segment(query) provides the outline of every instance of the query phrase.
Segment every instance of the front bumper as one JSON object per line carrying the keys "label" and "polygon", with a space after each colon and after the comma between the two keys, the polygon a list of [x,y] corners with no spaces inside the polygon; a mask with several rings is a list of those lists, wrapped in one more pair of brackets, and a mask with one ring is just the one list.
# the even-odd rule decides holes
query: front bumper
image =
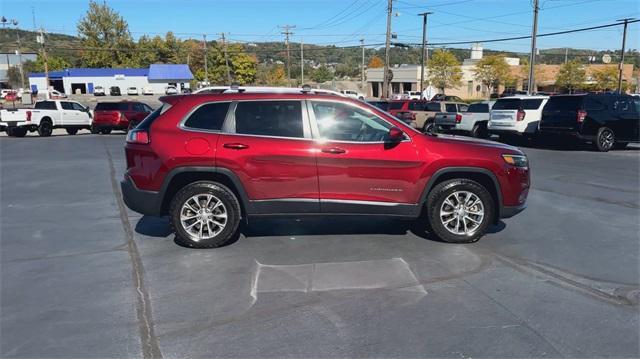
{"label": "front bumper", "polygon": [[142,190],[137,188],[131,178],[125,174],[124,179],[121,183],[121,190],[124,202],[129,209],[144,215],[157,216],[161,214],[162,206],[162,196],[160,192]]}

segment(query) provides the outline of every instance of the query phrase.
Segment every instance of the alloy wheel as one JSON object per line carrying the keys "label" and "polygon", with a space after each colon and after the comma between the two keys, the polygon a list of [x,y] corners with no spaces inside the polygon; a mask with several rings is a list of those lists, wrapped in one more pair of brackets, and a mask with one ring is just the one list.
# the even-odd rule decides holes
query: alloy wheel
{"label": "alloy wheel", "polygon": [[457,235],[472,235],[478,230],[484,218],[484,205],[478,196],[471,192],[465,191],[456,191],[448,196],[443,202],[440,209],[440,219],[444,227],[450,232]]}
{"label": "alloy wheel", "polygon": [[209,194],[199,194],[189,198],[182,206],[180,212],[180,222],[183,228],[192,238],[196,242],[201,240],[213,238],[223,231],[227,224],[227,210],[223,203],[216,196]]}

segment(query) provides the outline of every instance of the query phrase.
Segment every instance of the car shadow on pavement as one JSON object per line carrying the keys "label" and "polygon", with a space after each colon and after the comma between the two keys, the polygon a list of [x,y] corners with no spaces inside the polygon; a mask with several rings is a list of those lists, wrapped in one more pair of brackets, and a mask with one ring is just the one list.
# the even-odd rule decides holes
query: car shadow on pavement
{"label": "car shadow on pavement", "polygon": [[[437,242],[442,242],[430,233],[425,219],[411,220],[383,217],[359,216],[329,216],[285,217],[259,218],[250,218],[249,223],[241,222],[239,233],[246,237],[299,236],[361,235],[380,235],[403,236],[411,233],[416,236],[427,240]],[[159,238],[167,238],[173,234],[168,217],[142,216],[135,225],[135,232],[145,236]],[[500,220],[498,224],[491,224],[486,233],[496,233],[501,231],[507,226]],[[238,234],[228,245],[240,239]]]}

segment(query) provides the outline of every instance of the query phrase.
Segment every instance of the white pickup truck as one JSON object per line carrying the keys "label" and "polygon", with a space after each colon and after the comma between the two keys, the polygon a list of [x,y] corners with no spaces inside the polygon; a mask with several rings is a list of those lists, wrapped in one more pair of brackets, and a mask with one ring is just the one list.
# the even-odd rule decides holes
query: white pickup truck
{"label": "white pickup truck", "polygon": [[466,111],[450,112],[439,112],[434,117],[434,124],[437,132],[469,134],[474,137],[481,138],[488,138],[487,126],[490,116],[490,111],[495,101],[481,101],[469,105]]}
{"label": "white pickup truck", "polygon": [[0,110],[0,130],[5,130],[9,136],[18,137],[24,137],[28,132],[33,132],[37,131],[39,135],[43,137],[50,136],[54,128],[64,128],[69,135],[74,135],[81,129],[91,129],[92,119],[93,115],[90,109],[77,102],[62,100],[47,100],[36,102],[32,109],[8,109]]}

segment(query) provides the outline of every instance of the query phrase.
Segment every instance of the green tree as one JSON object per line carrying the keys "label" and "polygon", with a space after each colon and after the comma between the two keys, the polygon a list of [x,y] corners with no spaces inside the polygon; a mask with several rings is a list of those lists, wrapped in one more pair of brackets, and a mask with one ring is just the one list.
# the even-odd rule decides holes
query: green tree
{"label": "green tree", "polygon": [[434,51],[428,64],[428,69],[427,78],[431,84],[438,89],[444,94],[446,88],[454,88],[461,85],[462,73],[460,64],[454,54],[443,49],[439,49]]}
{"label": "green tree", "polygon": [[90,0],[89,5],[89,9],[85,15],[79,22],[77,26],[78,34],[81,41],[81,45],[85,48],[80,55],[82,65],[90,67],[106,67],[135,66],[137,58],[133,52],[135,45],[129,31],[127,22],[115,11],[109,7],[106,3],[98,3],[94,0]]}
{"label": "green tree", "polygon": [[[67,69],[73,66],[65,58],[57,56],[52,56],[47,56],[48,70],[51,71],[57,71]],[[41,54],[38,53],[36,61],[26,61],[23,65],[23,70],[25,74],[25,78],[29,73],[34,72],[44,72],[44,59]]]}
{"label": "green tree", "polygon": [[477,81],[479,81],[488,88],[490,95],[500,84],[504,84],[512,80],[511,71],[510,67],[503,56],[495,55],[491,55],[483,58],[476,63],[474,71],[474,75]]}
{"label": "green tree", "polygon": [[143,35],[138,39],[137,48],[135,55],[137,57],[135,61],[140,67],[147,67],[152,64],[159,62],[158,56],[157,43],[152,39],[145,35]]}
{"label": "green tree", "polygon": [[571,93],[576,89],[581,88],[586,80],[586,72],[582,65],[577,60],[569,61],[561,66],[555,83],[557,86],[565,88]]}
{"label": "green tree", "polygon": [[618,69],[614,66],[607,66],[600,70],[596,70],[592,72],[591,76],[595,83],[595,89],[604,91],[613,90],[617,90],[617,86],[619,74]]}
{"label": "green tree", "polygon": [[256,79],[257,67],[257,60],[255,56],[246,54],[245,52],[234,54],[231,59],[231,65],[233,72],[235,81],[241,85],[245,85],[255,83]]}
{"label": "green tree", "polygon": [[325,65],[321,65],[321,66],[314,70],[311,74],[311,79],[315,82],[320,83],[332,80],[333,78],[333,74],[331,70],[326,66]]}

